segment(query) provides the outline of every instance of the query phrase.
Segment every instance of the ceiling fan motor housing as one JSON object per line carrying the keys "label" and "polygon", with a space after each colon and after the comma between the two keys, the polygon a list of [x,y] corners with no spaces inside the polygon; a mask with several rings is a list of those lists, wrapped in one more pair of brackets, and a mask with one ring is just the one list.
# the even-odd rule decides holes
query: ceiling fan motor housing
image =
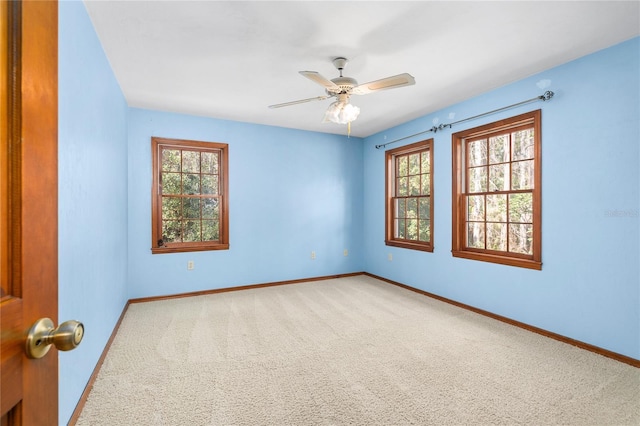
{"label": "ceiling fan motor housing", "polygon": [[331,95],[341,93],[350,93],[352,89],[358,85],[357,81],[353,78],[347,77],[338,77],[330,80],[340,88],[339,92],[335,89],[326,89],[327,93]]}
{"label": "ceiling fan motor housing", "polygon": [[340,71],[340,76],[330,80],[340,88],[339,92],[336,88],[330,89],[326,89],[326,91],[329,95],[342,94],[350,94],[352,89],[358,85],[357,81],[355,79],[348,77],[343,77],[342,72],[346,65],[348,61],[345,57],[337,57],[332,60],[332,62],[336,69]]}

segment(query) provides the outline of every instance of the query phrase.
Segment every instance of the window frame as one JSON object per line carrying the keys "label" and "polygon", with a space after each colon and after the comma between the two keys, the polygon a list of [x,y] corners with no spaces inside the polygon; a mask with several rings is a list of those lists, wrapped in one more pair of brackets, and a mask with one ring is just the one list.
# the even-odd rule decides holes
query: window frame
{"label": "window frame", "polygon": [[[434,248],[434,184],[433,143],[433,138],[385,151],[385,245],[428,252],[433,252]],[[430,203],[429,210],[429,226],[430,238],[428,242],[417,241],[397,238],[394,235],[394,228],[395,214],[394,203],[396,184],[396,157],[423,152],[428,151],[429,161],[429,199]]]}
{"label": "window frame", "polygon": [[[452,134],[452,255],[456,257],[520,267],[537,270],[542,270],[541,251],[542,234],[541,220],[541,109],[530,112]],[[483,137],[489,138],[494,135],[514,130],[524,126],[534,128],[534,136],[533,165],[534,169],[532,197],[532,232],[533,246],[531,255],[467,247],[466,234],[467,210],[464,204],[465,197],[470,194],[464,191],[468,182],[465,146],[466,141]],[[507,191],[498,191],[507,194],[519,192],[511,189]],[[486,192],[480,194],[490,193],[488,187]],[[510,156],[510,163],[515,161]],[[488,222],[485,217],[484,224]]]}
{"label": "window frame", "polygon": [[[152,137],[151,143],[152,161],[152,217],[151,248],[152,254],[218,250],[224,250],[229,249],[229,226],[228,165],[228,144],[216,142],[210,142]],[[219,152],[219,192],[218,196],[220,200],[219,225],[219,241],[165,243],[159,244],[162,237],[162,197],[161,193],[162,149],[166,147],[184,150],[203,152]]]}

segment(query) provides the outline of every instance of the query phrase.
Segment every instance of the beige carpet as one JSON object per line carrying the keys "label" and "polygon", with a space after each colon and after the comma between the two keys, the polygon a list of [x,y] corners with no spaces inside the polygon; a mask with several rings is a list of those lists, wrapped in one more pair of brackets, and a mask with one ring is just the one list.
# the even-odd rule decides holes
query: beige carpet
{"label": "beige carpet", "polygon": [[353,277],[130,305],[77,424],[84,425],[446,425],[504,424],[509,425],[640,425],[640,369],[538,335],[365,276]]}

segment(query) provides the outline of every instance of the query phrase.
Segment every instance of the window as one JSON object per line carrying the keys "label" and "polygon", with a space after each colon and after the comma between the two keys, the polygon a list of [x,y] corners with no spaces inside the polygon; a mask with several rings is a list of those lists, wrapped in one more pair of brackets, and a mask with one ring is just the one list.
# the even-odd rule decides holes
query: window
{"label": "window", "polygon": [[452,134],[453,170],[453,207],[452,256],[541,270],[541,221],[540,110],[476,128]]}
{"label": "window", "polygon": [[152,142],[153,187],[152,192],[152,253],[164,253],[228,249],[228,144],[167,139],[153,137]]}
{"label": "window", "polygon": [[433,151],[433,138],[406,146],[386,151],[386,234],[385,241],[387,245],[433,252],[433,181],[432,177]]}

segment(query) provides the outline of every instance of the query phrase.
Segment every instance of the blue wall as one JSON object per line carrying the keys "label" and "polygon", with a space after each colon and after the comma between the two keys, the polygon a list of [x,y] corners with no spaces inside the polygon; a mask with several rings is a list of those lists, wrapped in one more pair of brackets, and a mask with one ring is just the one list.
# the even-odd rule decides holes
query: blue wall
{"label": "blue wall", "polygon": [[[131,108],[129,115],[129,298],[153,296],[362,271],[362,139],[341,136]],[[229,143],[229,180],[230,250],[169,254],[151,254],[151,136]],[[195,269],[187,271],[188,260],[194,260]],[[311,251],[316,251],[316,260],[311,259]],[[347,248],[348,256],[342,254]]]}
{"label": "blue wall", "polygon": [[[479,308],[638,359],[640,355],[640,235],[639,231],[640,143],[640,37],[626,42],[364,139],[364,245],[366,271]],[[542,109],[542,272],[451,257],[451,133],[535,109]],[[389,145],[387,149],[434,137],[434,253],[427,253],[384,246],[384,149],[375,149],[376,145],[432,128],[435,119],[445,123],[473,116],[543,94],[537,83],[547,79],[556,96],[549,102],[531,104],[440,131]],[[386,260],[389,253],[393,254],[392,261]]]}
{"label": "blue wall", "polygon": [[86,333],[83,342],[75,351],[59,353],[59,423],[66,425],[106,344],[127,300],[126,276],[127,266],[127,105],[96,35],[83,3],[79,2],[59,2],[59,9],[59,225],[59,320],[77,319],[85,323]]}

